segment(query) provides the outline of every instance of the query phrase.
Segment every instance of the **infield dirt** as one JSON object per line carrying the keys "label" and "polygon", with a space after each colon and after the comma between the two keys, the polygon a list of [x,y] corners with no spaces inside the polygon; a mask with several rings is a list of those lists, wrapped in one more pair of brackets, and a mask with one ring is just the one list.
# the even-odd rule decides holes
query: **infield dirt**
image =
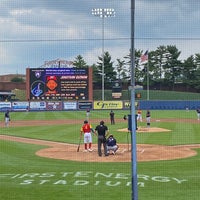
{"label": "infield dirt", "polygon": [[[33,144],[48,146],[36,152],[36,155],[43,157],[54,159],[69,160],[83,162],[131,162],[131,157],[132,153],[131,144],[119,144],[119,149],[115,155],[111,155],[107,157],[99,157],[97,151],[97,145],[93,143],[93,152],[83,152],[83,144],[80,148],[80,152],[77,152],[77,144],[71,144],[32,139],[17,137],[5,135],[0,135],[0,140],[7,140],[17,142]],[[159,145],[137,144],[137,162],[148,161],[169,160],[185,158],[197,155],[197,152],[193,149],[200,148],[200,144],[171,146]],[[11,126],[25,126],[57,124],[73,124],[71,123],[81,124],[83,120],[50,120],[52,121],[45,120],[41,121],[37,120],[38,121],[15,121],[11,122]],[[144,131],[145,133],[152,132],[161,132],[166,133],[171,131],[167,129],[163,129],[155,127],[148,128],[144,127],[138,127],[137,133],[142,134]],[[175,119],[162,119],[162,121],[175,121]],[[198,120],[190,120],[190,123],[198,123]],[[128,131],[127,128],[119,130],[122,131]],[[3,126],[3,123],[0,125]]]}

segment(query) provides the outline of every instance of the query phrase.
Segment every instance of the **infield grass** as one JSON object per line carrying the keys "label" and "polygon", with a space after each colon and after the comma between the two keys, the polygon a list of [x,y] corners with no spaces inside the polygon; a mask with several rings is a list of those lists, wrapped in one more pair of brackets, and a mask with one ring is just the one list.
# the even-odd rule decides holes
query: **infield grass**
{"label": "infield grass", "polygon": [[[119,200],[127,200],[131,199],[131,163],[89,163],[49,159],[36,156],[35,152],[46,147],[37,145],[20,143],[0,140],[0,145],[1,149],[0,156],[1,161],[0,168],[0,199],[5,200],[34,200],[38,199],[43,200],[62,200],[66,199],[73,200],[85,199],[92,200],[108,200],[112,199]],[[165,161],[138,162],[138,194],[139,200],[189,200],[199,200],[200,192],[200,177],[199,173],[200,155],[200,149],[195,149],[197,155],[189,158]],[[200,144],[199,123],[167,122],[161,121],[165,118],[192,119],[196,120],[196,111],[191,111],[187,112],[182,110],[164,111],[157,111],[151,111],[153,119],[160,120],[152,122],[150,126],[164,128],[172,130],[170,132],[162,133],[145,133],[137,134],[137,144],[160,144],[165,145]],[[21,127],[11,127],[7,128],[1,127],[0,134],[12,135],[22,137],[64,142],[78,144],[80,127],[82,124],[77,123],[76,125],[70,124],[41,126]],[[80,111],[66,112],[11,112],[11,120],[51,120],[64,119],[85,120],[85,111]],[[115,125],[109,125],[109,111],[91,111],[90,119],[97,119],[97,122],[102,119],[106,121],[111,133],[115,135],[119,143],[125,143],[130,142],[130,136],[128,132],[119,132],[118,129],[127,128],[127,121],[122,121]],[[124,114],[129,114],[129,111],[115,111],[115,117],[122,119]],[[138,125],[142,126],[146,126],[145,121]],[[1,120],[3,118],[4,113],[0,113]],[[93,137],[94,143],[96,142],[96,137]],[[98,124],[92,124],[94,128]]]}

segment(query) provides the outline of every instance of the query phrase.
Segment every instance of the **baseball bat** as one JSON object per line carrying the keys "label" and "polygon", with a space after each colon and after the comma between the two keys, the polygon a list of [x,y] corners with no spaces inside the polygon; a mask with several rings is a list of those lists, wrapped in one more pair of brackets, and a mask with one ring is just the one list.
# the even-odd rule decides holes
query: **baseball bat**
{"label": "baseball bat", "polygon": [[79,152],[80,148],[81,139],[80,137],[79,142],[77,149],[77,152]]}

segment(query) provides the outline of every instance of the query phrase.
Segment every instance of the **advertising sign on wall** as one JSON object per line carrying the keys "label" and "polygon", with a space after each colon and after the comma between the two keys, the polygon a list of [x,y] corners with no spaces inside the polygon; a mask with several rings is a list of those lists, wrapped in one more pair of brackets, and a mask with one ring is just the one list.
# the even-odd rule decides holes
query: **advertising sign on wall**
{"label": "advertising sign on wall", "polygon": [[122,88],[121,81],[119,80],[115,81],[114,80],[112,87],[112,98],[115,99],[120,99],[122,95]]}
{"label": "advertising sign on wall", "polygon": [[29,109],[29,102],[12,102],[12,110],[15,111],[25,111]]}
{"label": "advertising sign on wall", "polygon": [[93,107],[93,103],[91,102],[79,102],[78,104],[78,108],[81,109],[87,110],[87,109],[91,110]]}
{"label": "advertising sign on wall", "polygon": [[94,109],[113,109],[111,110],[118,109],[122,109],[123,107],[123,102],[121,101],[94,101]]}
{"label": "advertising sign on wall", "polygon": [[0,110],[2,111],[11,110],[11,102],[0,102]]}
{"label": "advertising sign on wall", "polygon": [[63,102],[63,109],[66,110],[77,110],[77,102]]}
{"label": "advertising sign on wall", "polygon": [[30,106],[29,110],[33,110],[37,111],[42,110],[46,110],[46,102],[42,101],[40,102],[30,102]]}
{"label": "advertising sign on wall", "polygon": [[62,110],[62,102],[58,101],[60,102],[46,102],[46,109],[47,111],[52,110],[56,111],[57,110]]}
{"label": "advertising sign on wall", "polygon": [[[129,101],[125,101],[122,103],[124,103],[123,107],[125,110],[130,109],[131,109],[131,102]],[[135,107],[136,109],[139,105],[139,102],[136,102],[135,100]]]}

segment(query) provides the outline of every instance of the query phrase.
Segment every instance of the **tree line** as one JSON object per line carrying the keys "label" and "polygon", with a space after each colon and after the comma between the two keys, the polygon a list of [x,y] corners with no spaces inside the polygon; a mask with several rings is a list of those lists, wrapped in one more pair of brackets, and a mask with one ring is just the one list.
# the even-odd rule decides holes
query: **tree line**
{"label": "tree line", "polygon": [[[180,59],[181,51],[179,51],[175,45],[166,45],[168,46],[160,45],[156,50],[148,52],[148,60],[145,62],[141,62],[141,57],[144,53],[143,50],[139,50],[135,49],[135,84],[141,85],[145,88],[149,84],[150,88],[155,89],[161,90],[166,89],[175,90],[178,85],[182,87],[186,91],[194,90],[200,92],[200,53],[197,53],[188,57],[187,59],[183,60]],[[98,62],[92,65],[93,66],[88,66],[84,59],[81,55],[78,55],[73,62],[73,65],[79,68],[84,68],[93,67],[93,83],[94,89],[100,89],[102,82],[102,66],[104,66],[104,81],[105,89],[112,89],[112,83],[116,81],[120,81],[123,88],[127,88],[130,83],[131,77],[131,59],[130,52],[121,59],[116,59],[116,62],[112,61],[110,53],[106,51],[103,55],[98,57]]]}

